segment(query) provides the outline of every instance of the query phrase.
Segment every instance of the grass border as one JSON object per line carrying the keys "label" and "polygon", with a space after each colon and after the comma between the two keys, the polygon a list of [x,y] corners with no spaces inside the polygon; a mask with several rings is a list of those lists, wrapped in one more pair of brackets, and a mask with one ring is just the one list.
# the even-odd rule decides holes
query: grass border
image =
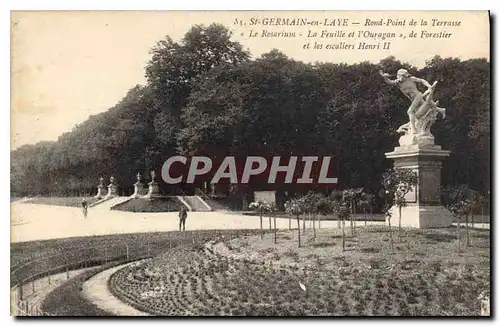
{"label": "grass border", "polygon": [[82,292],[83,284],[91,278],[101,272],[108,269],[128,262],[117,261],[99,266],[71,278],[50,292],[42,301],[40,306],[42,311],[46,312],[51,316],[63,316],[67,317],[80,316],[90,316],[94,317],[111,316],[117,316],[100,308],[85,298],[84,297]]}

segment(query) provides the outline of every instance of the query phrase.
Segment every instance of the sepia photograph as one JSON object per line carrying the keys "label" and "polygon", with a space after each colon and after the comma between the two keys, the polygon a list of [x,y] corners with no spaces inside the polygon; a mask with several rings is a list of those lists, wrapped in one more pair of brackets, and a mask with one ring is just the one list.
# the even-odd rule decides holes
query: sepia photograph
{"label": "sepia photograph", "polygon": [[109,316],[258,317],[490,317],[492,177],[490,25],[493,17],[486,11],[16,11],[10,11],[10,127],[10,313],[16,317],[100,317]]}

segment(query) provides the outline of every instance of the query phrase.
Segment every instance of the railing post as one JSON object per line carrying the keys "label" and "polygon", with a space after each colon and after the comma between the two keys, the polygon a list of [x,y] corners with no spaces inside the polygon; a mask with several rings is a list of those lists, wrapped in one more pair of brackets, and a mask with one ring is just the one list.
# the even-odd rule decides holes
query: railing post
{"label": "railing post", "polygon": [[126,259],[129,260],[130,259],[129,254],[129,248],[128,244],[124,245],[126,246]]}
{"label": "railing post", "polygon": [[69,267],[68,260],[66,257],[66,276],[68,280],[69,278]]}
{"label": "railing post", "polygon": [[50,272],[47,272],[48,282],[49,286],[51,283],[51,281]]}
{"label": "railing post", "polygon": [[169,249],[173,248],[172,247],[172,241],[170,237],[169,239]]}
{"label": "railing post", "polygon": [[147,246],[147,255],[149,258],[150,254],[150,245],[148,241]]}
{"label": "railing post", "polygon": [[107,262],[107,251],[105,246],[104,248],[104,260],[106,264]]}
{"label": "railing post", "polygon": [[22,280],[19,285],[19,299],[22,300],[23,300],[23,285]]}
{"label": "railing post", "polygon": [[32,283],[32,287],[33,293],[37,292],[35,290],[35,281],[33,278]]}

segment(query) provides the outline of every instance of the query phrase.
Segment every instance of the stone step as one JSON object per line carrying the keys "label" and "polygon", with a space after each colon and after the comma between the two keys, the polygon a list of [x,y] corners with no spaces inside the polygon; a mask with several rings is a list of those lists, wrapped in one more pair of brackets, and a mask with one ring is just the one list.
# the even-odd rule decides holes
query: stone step
{"label": "stone step", "polygon": [[181,196],[184,201],[190,206],[191,210],[191,211],[198,212],[207,212],[212,211],[212,208],[202,199],[198,196]]}

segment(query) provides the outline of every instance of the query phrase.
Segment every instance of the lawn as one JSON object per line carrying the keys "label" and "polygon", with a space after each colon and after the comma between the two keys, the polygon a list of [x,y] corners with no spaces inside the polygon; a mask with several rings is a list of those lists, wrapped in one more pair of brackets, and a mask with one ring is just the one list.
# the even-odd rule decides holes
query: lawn
{"label": "lawn", "polygon": [[183,204],[175,197],[163,197],[161,198],[153,198],[149,199],[143,198],[138,198],[132,199],[121,204],[117,205],[112,208],[114,210],[133,212],[166,212],[179,211]]}
{"label": "lawn", "polygon": [[318,230],[315,239],[309,229],[302,238],[302,247],[298,248],[297,231],[279,231],[276,245],[272,234],[261,235],[251,235],[208,242],[203,246],[199,244],[178,246],[153,259],[134,266],[129,266],[113,274],[109,282],[109,288],[117,296],[139,309],[157,315],[206,315],[229,316],[247,315],[286,316],[312,315],[349,316],[480,316],[479,292],[489,289],[490,267],[490,231],[471,230],[471,247],[457,252],[455,229],[423,230],[405,230],[400,238],[394,233],[394,253],[390,248],[387,227],[358,228],[356,236],[347,238],[347,250],[343,252],[339,230]]}
{"label": "lawn", "polygon": [[89,206],[99,200],[93,197],[36,197],[25,202],[27,203],[34,204],[51,205],[60,206],[77,207],[81,207],[81,203],[83,198],[85,198]]}

